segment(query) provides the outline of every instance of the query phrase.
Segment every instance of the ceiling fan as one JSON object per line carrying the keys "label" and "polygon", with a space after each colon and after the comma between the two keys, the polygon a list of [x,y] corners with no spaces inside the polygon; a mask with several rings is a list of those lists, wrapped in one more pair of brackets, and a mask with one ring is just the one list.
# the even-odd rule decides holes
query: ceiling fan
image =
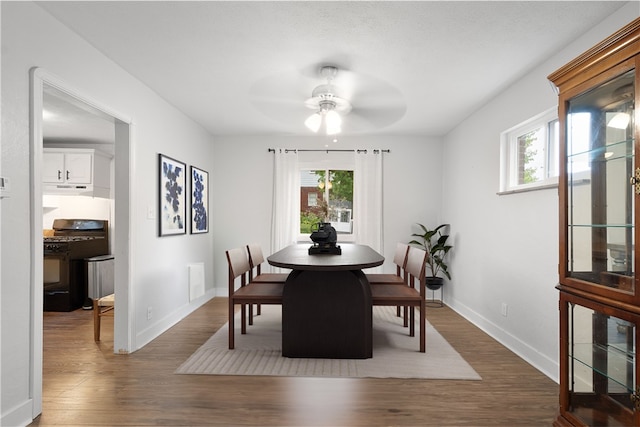
{"label": "ceiling fan", "polygon": [[401,92],[389,83],[364,73],[352,71],[336,65],[332,61],[304,67],[296,67],[263,77],[249,89],[253,106],[267,116],[286,126],[291,133],[300,133],[301,128],[306,130],[310,129],[318,134],[327,133],[355,134],[373,131],[390,125],[401,119],[406,111],[406,102]]}

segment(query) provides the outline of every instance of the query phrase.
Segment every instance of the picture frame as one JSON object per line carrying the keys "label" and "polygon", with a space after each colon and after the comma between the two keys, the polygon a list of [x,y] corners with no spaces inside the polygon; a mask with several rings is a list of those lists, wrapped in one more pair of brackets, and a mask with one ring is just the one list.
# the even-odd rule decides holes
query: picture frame
{"label": "picture frame", "polygon": [[186,172],[187,174],[186,164],[163,154],[159,154],[159,229],[159,236],[186,234],[187,221],[186,216]]}
{"label": "picture frame", "polygon": [[191,194],[191,225],[190,229],[192,234],[207,233],[209,229],[209,181],[209,176],[208,172],[195,166],[191,166],[191,184],[190,188]]}

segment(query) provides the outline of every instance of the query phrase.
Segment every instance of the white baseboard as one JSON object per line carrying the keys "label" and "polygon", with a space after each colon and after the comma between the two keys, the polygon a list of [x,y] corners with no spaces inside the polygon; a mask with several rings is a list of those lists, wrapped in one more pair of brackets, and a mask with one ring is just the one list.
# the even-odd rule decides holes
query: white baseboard
{"label": "white baseboard", "polygon": [[542,354],[537,350],[525,342],[510,334],[502,328],[487,319],[463,304],[449,299],[446,305],[479,328],[487,334],[555,382],[559,384],[559,362]]}
{"label": "white baseboard", "polygon": [[228,291],[228,287],[223,287],[225,288],[215,288],[216,296],[224,297],[228,297],[229,293]]}
{"label": "white baseboard", "polygon": [[6,412],[3,412],[0,421],[0,426],[15,427],[20,427],[29,425],[33,420],[33,400],[29,399],[24,402],[16,407],[12,408]]}
{"label": "white baseboard", "polygon": [[216,296],[216,289],[214,288],[208,290],[205,294],[184,305],[174,312],[153,324],[139,333],[136,337],[137,348],[133,351],[139,350],[153,340],[210,300]]}

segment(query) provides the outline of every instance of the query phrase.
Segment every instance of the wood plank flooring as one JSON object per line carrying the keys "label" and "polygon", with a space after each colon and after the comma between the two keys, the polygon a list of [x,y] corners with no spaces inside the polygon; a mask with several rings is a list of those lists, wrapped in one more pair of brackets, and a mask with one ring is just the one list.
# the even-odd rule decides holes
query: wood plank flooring
{"label": "wood plank flooring", "polygon": [[215,298],[139,351],[129,355],[113,355],[112,317],[103,318],[102,342],[93,342],[92,312],[79,310],[71,313],[44,313],[44,336],[43,414],[30,425],[37,426],[319,426],[551,426],[558,407],[558,385],[448,308],[427,308],[427,318],[482,377],[483,381],[261,377],[177,375],[172,372],[227,320],[227,298]]}

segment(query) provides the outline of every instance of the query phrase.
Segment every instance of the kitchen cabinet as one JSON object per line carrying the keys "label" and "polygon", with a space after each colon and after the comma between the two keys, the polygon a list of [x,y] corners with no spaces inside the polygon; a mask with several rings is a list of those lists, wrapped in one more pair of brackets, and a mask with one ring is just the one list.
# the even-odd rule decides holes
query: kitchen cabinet
{"label": "kitchen cabinet", "polygon": [[554,426],[640,426],[640,389],[638,385],[638,348],[640,313],[640,288],[636,274],[638,259],[635,250],[638,240],[638,214],[636,208],[640,194],[640,169],[635,161],[639,151],[638,141],[640,134],[635,107],[639,100],[638,87],[640,79],[640,18],[625,27],[549,76],[550,81],[558,88],[560,133],[559,222],[559,306],[560,380],[559,413]]}
{"label": "kitchen cabinet", "polygon": [[44,148],[43,153],[43,167],[42,171],[43,187],[43,194],[50,194],[83,195],[110,198],[111,169],[111,156],[98,150],[90,149],[56,148]]}
{"label": "kitchen cabinet", "polygon": [[45,150],[43,160],[44,165],[43,170],[43,183],[50,183],[91,184],[92,180],[91,174],[92,170],[93,154],[88,152],[68,153]]}

